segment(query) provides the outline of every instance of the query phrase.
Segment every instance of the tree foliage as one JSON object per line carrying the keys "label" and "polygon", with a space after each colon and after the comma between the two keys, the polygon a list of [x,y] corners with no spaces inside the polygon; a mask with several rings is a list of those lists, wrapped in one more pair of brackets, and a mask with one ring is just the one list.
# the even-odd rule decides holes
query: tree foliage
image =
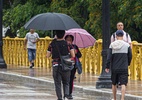
{"label": "tree foliage", "polygon": [[[53,12],[64,13],[72,17],[81,27],[85,29],[93,35],[96,39],[101,38],[102,38],[102,0],[4,0],[3,9],[3,24],[6,26],[10,25],[13,34],[15,34],[17,30],[20,30],[21,36],[22,37],[26,34],[27,30],[26,31],[23,27],[26,22],[34,16],[40,13]],[[116,26],[117,22],[121,22],[120,21],[124,23],[124,30],[128,32],[131,36],[133,41],[134,40],[135,40],[139,42],[142,42],[141,37],[142,39],[142,24],[141,26],[142,20],[142,9],[141,0],[135,0],[137,1],[131,0],[110,0],[110,24],[111,34],[116,31]],[[45,33],[41,32],[40,31],[41,36],[45,36],[43,34]]]}
{"label": "tree foliage", "polygon": [[90,31],[90,34],[91,32],[93,36],[99,38],[103,37],[102,36],[101,32],[102,34],[102,23],[101,19],[102,15],[101,16],[102,12],[101,13],[102,6],[102,2],[99,1],[101,0],[88,0],[89,4],[88,10],[89,12],[89,18],[86,22],[85,24],[85,28]]}
{"label": "tree foliage", "polygon": [[140,42],[142,42],[141,37],[142,39],[142,31],[141,33],[142,29],[141,25],[142,21],[141,19],[142,14],[141,10],[142,10],[141,0],[134,1],[132,0],[113,0],[113,2],[111,2],[111,6],[112,4],[111,9],[111,29],[114,30],[117,22],[122,21],[124,23],[125,31],[127,31],[131,36],[132,40],[136,40]]}

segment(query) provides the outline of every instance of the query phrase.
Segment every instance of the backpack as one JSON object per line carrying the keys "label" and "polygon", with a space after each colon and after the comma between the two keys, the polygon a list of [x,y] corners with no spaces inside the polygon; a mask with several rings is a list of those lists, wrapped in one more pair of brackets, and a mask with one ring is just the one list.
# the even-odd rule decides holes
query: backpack
{"label": "backpack", "polygon": [[[115,42],[115,38],[116,34],[115,36],[116,33],[111,34],[113,35],[113,39]],[[127,41],[128,43],[128,35],[130,34],[126,33]]]}

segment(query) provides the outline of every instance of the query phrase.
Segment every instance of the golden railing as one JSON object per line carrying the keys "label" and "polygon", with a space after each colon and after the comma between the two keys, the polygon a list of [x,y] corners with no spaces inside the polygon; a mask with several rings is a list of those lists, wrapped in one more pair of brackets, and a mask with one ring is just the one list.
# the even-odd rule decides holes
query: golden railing
{"label": "golden railing", "polygon": [[[24,38],[11,38],[5,37],[7,38],[3,38],[3,52],[4,58],[7,64],[11,64],[23,66],[27,66],[28,68],[29,64],[28,59],[27,50],[24,50]],[[48,37],[44,37],[46,38],[40,38],[40,40],[37,44],[37,50],[35,64],[36,67],[50,67],[51,65],[51,59],[47,59],[46,56],[46,51],[48,46],[52,39]]]}
{"label": "golden railing", "polygon": [[[19,65],[21,68],[22,66],[29,67],[28,57],[27,54],[27,50],[24,50],[24,38],[11,38],[5,37],[7,38],[3,38],[3,55],[5,60],[7,64],[10,64]],[[96,75],[100,75],[102,68],[102,58],[101,54],[102,50],[102,41],[100,38],[95,44],[93,47],[86,48],[80,49],[82,53],[82,58],[80,59],[82,63],[83,67],[83,72],[90,73],[92,73]],[[129,71],[130,75],[129,78],[133,80],[142,80],[142,44],[138,43],[135,41],[133,41],[132,44],[132,50],[133,56],[131,64],[129,67]],[[51,58],[49,59],[46,58],[46,54],[47,48],[52,39],[48,37],[44,37],[46,38],[40,38],[40,40],[37,44],[37,50],[35,63],[35,67],[40,67],[40,68],[44,67],[49,68],[51,67]]]}
{"label": "golden railing", "polygon": [[129,67],[130,79],[137,80],[142,80],[142,43],[139,43],[135,41],[133,41],[132,44],[132,53],[133,55],[131,65]]}

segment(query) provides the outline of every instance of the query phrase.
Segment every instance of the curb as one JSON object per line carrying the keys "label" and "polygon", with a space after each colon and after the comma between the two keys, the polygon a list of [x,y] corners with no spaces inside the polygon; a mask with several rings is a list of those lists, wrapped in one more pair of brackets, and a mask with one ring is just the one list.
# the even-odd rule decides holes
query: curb
{"label": "curb", "polygon": [[[0,77],[1,79],[10,80],[18,81],[27,83],[31,83],[49,86],[54,88],[54,82],[52,81],[47,80],[43,79],[40,79],[36,77],[32,77],[18,74],[16,74],[8,72],[4,72],[0,71]],[[94,88],[96,87],[85,87],[77,85],[74,85],[74,90],[79,92],[80,91],[86,94],[94,96],[104,96],[112,98],[112,92],[106,90],[98,89]],[[142,100],[142,96],[137,96],[129,94],[125,94],[125,100]],[[117,93],[117,99],[120,100],[121,94],[122,93]]]}

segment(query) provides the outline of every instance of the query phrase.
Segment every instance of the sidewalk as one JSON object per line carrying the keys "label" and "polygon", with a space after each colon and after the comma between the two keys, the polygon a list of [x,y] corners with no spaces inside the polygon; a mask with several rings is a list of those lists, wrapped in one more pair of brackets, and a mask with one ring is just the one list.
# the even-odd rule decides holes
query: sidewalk
{"label": "sidewalk", "polygon": [[[0,78],[3,78],[12,80],[16,80],[24,82],[33,82],[39,84],[43,84],[54,88],[53,78],[52,77],[52,73],[51,69],[40,68],[36,68],[30,69],[29,68],[24,66],[20,66],[8,65],[8,68],[6,69],[1,69],[0,72]],[[96,89],[96,83],[98,76],[93,75],[93,74],[84,73],[81,75],[76,75],[77,78],[75,79],[74,86],[74,90],[77,91],[81,91],[86,94],[100,96],[112,97],[112,93],[111,89],[103,89],[105,88],[100,89]],[[126,92],[126,96],[125,100],[142,100],[142,81],[138,81],[130,80],[129,81]],[[118,88],[118,92],[117,96],[118,100],[120,100],[120,88]]]}

